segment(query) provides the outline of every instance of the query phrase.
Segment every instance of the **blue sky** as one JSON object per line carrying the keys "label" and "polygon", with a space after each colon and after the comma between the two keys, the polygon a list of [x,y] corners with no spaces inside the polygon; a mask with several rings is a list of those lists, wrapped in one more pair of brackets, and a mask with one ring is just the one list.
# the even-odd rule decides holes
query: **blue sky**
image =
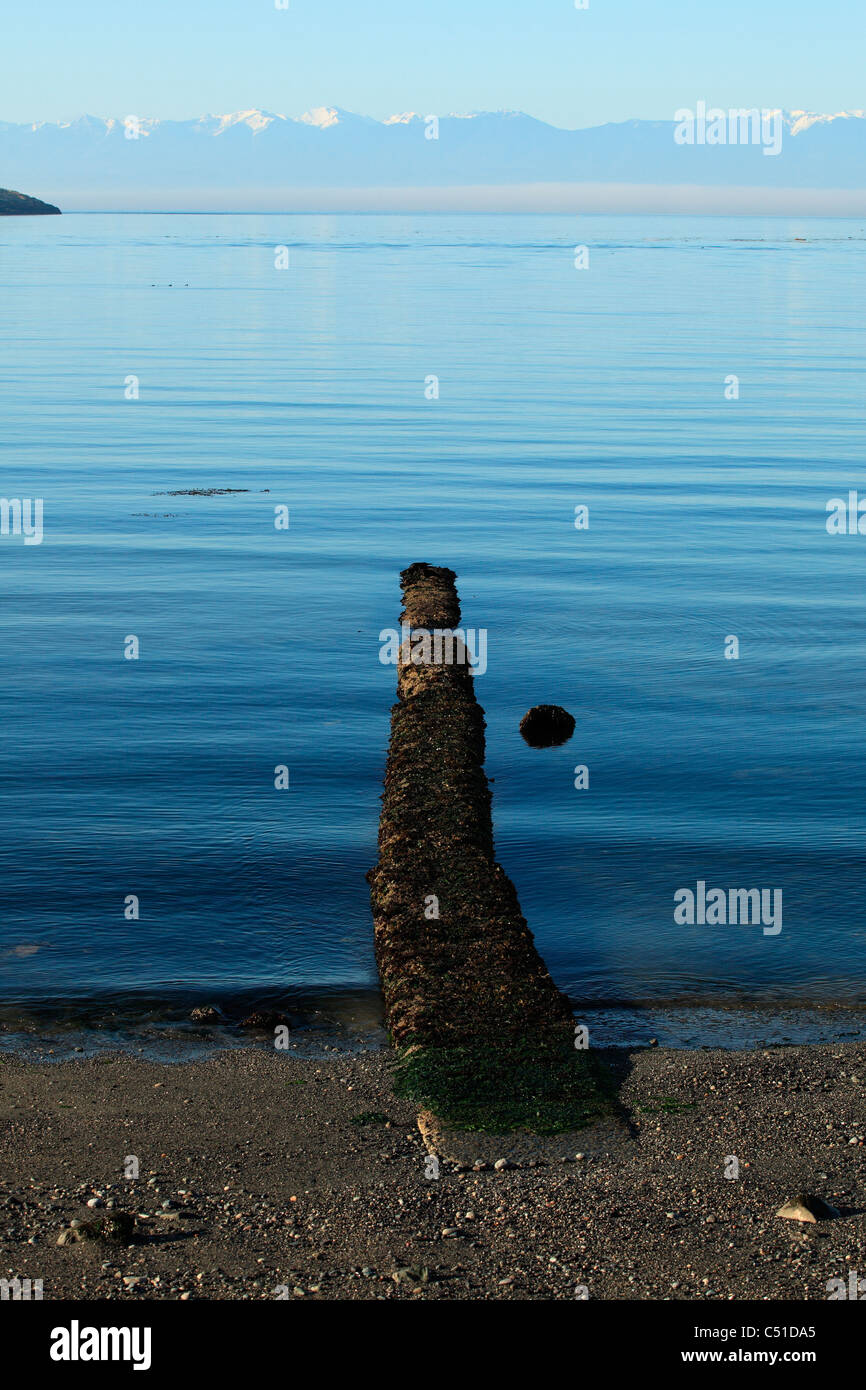
{"label": "blue sky", "polygon": [[706,99],[710,104],[799,108],[821,111],[866,108],[866,0],[601,0],[589,0],[588,10],[575,10],[573,0],[291,0],[287,10],[277,10],[274,0],[18,0],[3,13],[4,71],[0,100],[0,121],[66,120],[84,113],[182,118],[259,107],[295,116],[315,105],[335,105],[377,117],[407,110],[430,112],[519,109],[559,125],[573,127],[634,117],[671,119],[674,109]]}

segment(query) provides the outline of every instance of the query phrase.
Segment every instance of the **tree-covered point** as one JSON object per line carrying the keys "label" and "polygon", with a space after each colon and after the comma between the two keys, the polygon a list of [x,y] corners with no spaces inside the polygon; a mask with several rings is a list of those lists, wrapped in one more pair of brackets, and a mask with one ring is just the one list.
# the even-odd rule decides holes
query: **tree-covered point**
{"label": "tree-covered point", "polygon": [[7,215],[33,215],[60,214],[60,209],[53,205],[13,190],[0,189],[0,216]]}

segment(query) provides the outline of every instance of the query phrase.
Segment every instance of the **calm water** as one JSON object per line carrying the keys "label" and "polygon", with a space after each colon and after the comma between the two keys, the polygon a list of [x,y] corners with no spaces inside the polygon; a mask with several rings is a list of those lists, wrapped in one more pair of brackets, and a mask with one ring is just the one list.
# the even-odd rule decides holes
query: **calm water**
{"label": "calm water", "polygon": [[[8,1007],[369,993],[376,986],[365,870],[372,865],[395,670],[378,662],[379,631],[398,620],[398,570],[419,558],[457,570],[466,624],[488,629],[488,669],[475,686],[486,713],[498,851],[556,981],[579,1001],[866,1003],[866,915],[862,905],[866,786],[866,537],[827,535],[826,500],[865,486],[866,224],[851,220],[509,217],[71,215],[0,222],[3,495],[44,498],[44,543],[2,537],[0,1000]],[[758,926],[677,926],[673,893],[701,879],[710,887],[782,889],[783,932],[767,937]],[[542,700],[563,703],[578,719],[574,739],[558,750],[530,750],[516,730],[523,711]],[[223,497],[164,496],[174,489],[248,488]],[[290,790],[274,790],[275,765],[289,766]],[[590,247],[590,269],[574,269],[575,244]],[[290,507],[290,530],[274,529],[275,505]],[[575,765],[589,766],[589,790],[574,789]],[[727,635],[739,636],[740,660],[724,659]],[[135,634],[141,659],[124,660],[124,638]],[[275,246],[290,247],[289,269],[274,268]],[[724,399],[728,374],[740,377],[739,400]],[[589,530],[573,526],[578,504],[590,507]],[[129,894],[140,898],[140,920],[123,916]],[[139,400],[124,399],[128,376],[139,377]],[[440,399],[425,399],[425,379],[436,374]]]}

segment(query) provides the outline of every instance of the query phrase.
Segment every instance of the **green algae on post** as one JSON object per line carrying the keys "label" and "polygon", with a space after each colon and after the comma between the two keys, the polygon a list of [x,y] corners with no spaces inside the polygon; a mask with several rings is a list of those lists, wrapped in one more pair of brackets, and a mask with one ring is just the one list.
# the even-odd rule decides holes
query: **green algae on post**
{"label": "green algae on post", "polygon": [[[520,1129],[549,1133],[578,1127],[608,1111],[610,1103],[599,1063],[574,1047],[574,1024],[568,998],[555,986],[535,946],[512,884],[494,858],[490,789],[484,771],[484,715],[476,699],[469,656],[459,631],[460,611],[453,570],[415,563],[401,574],[404,605],[397,665],[398,702],[393,708],[379,837],[379,861],[369,874],[377,960],[389,1032],[398,1053],[396,1088],[452,1124],[501,1132]],[[424,641],[432,633],[454,635],[454,641]]]}
{"label": "green algae on post", "polygon": [[395,1090],[399,1096],[414,1100],[431,1111],[448,1129],[482,1131],[499,1135],[521,1129],[545,1136],[580,1129],[612,1113],[615,1091],[609,1073],[589,1052],[575,1052],[570,1034],[516,1042],[478,1043],[462,1047],[405,1049],[395,1069]]}

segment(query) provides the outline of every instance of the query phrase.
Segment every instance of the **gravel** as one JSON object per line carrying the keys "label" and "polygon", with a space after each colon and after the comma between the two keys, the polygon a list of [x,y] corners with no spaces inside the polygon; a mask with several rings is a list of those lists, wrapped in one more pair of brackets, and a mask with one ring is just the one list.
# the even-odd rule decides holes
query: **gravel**
{"label": "gravel", "polygon": [[[0,1276],[43,1279],[44,1299],[569,1299],[827,1299],[827,1280],[866,1269],[866,1175],[863,1130],[866,1043],[741,1052],[651,1050],[605,1054],[618,1073],[622,1113],[616,1127],[534,1142],[530,1155],[496,1161],[506,1144],[483,1136],[465,1137],[465,1154],[442,1158],[432,1180],[412,1104],[394,1099],[387,1051],[300,1060],[259,1047],[220,1053],[190,1064],[151,1063],[120,1055],[43,1064],[0,1059]],[[135,1216],[135,1239],[126,1247],[99,1239],[56,1245],[71,1223],[91,1220],[96,1207]],[[809,1224],[775,1218],[776,1210],[802,1192],[818,1193],[841,1215]],[[124,1178],[130,1155],[138,1159],[138,1178]],[[358,1115],[386,1116],[387,1120],[358,1124]]]}

